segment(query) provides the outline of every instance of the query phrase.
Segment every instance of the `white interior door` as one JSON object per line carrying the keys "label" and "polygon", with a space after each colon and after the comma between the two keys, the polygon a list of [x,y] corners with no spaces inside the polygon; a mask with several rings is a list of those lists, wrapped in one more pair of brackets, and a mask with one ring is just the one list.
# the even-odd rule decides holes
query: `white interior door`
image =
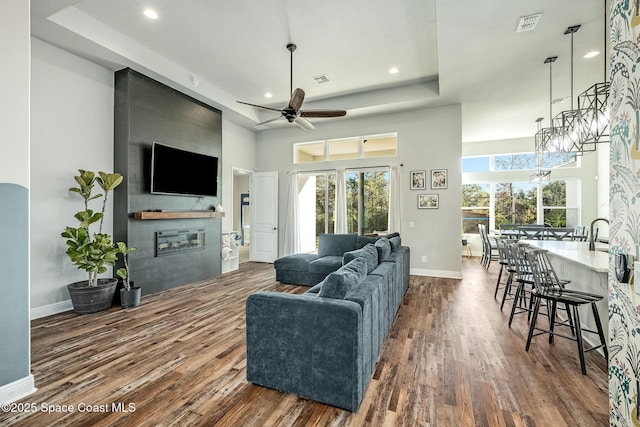
{"label": "white interior door", "polygon": [[267,262],[274,262],[278,256],[278,172],[257,172],[252,174],[250,184],[250,191],[252,207],[251,210],[250,257],[250,261]]}

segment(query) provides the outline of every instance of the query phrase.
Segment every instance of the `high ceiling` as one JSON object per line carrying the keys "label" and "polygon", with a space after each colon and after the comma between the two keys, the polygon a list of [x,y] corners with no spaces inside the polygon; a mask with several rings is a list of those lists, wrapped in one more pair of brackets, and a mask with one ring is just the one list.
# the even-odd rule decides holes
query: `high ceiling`
{"label": "high ceiling", "polygon": [[[491,0],[480,2],[476,0],[323,0],[217,1],[201,0],[32,0],[32,35],[115,70],[129,66],[221,109],[227,119],[258,131],[278,125],[254,126],[276,114],[240,104],[236,100],[282,108],[289,99],[290,55],[285,46],[292,41],[299,46],[293,57],[293,86],[302,88],[307,92],[304,108],[336,108],[348,110],[347,118],[310,120],[320,127],[325,120],[348,120],[353,117],[456,103],[461,103],[463,142],[525,137],[535,134],[535,118],[544,117],[543,125],[549,125],[549,67],[543,63],[546,56],[559,56],[553,68],[553,99],[566,99],[553,104],[553,114],[570,108],[571,38],[563,33],[568,26],[579,24],[583,27],[574,35],[574,97],[592,84],[604,80],[604,54],[584,60],[585,52],[604,49],[604,0]],[[516,34],[515,29],[520,17],[541,12],[542,16],[536,30]],[[160,17],[153,21],[143,15],[144,8],[153,8]],[[326,74],[330,82],[318,85],[312,77]],[[387,72],[397,66],[397,74]],[[264,98],[267,91],[274,97]]]}

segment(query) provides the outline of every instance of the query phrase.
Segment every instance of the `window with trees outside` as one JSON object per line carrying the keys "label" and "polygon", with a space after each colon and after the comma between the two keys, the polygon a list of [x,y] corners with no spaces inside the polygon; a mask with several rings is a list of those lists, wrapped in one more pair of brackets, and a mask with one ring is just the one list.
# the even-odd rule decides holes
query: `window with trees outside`
{"label": "window with trees outside", "polygon": [[[497,230],[501,224],[546,224],[556,227],[565,227],[577,224],[569,224],[570,219],[575,221],[577,217],[577,208],[569,208],[567,202],[568,181],[553,181],[544,183],[508,182],[492,184],[462,184],[462,223],[463,232],[471,234],[478,233],[477,225],[481,223],[487,225],[494,224]],[[577,194],[578,184],[574,181],[570,181],[571,186]]]}
{"label": "window with trees outside", "polygon": [[[535,153],[520,153],[516,154],[497,154],[462,158],[463,181],[462,190],[462,228],[464,233],[478,233],[478,224],[483,223],[490,229],[498,229],[501,224],[547,224],[558,227],[576,226],[579,219],[580,180],[555,181],[536,183],[522,182],[523,177],[528,175],[527,171],[533,171],[537,169]],[[563,168],[574,168],[579,164],[575,153],[544,153],[541,166],[546,169]]]}
{"label": "window with trees outside", "polygon": [[478,233],[478,224],[484,224],[489,230],[490,210],[490,200],[491,186],[488,184],[467,184],[462,186],[462,219],[463,233]]}
{"label": "window with trees outside", "polygon": [[347,170],[345,174],[347,207],[347,227],[349,233],[357,233],[363,235],[386,231],[388,227],[389,213],[389,187],[390,173],[388,168],[383,169]]}
{"label": "window with trees outside", "polygon": [[[389,187],[390,173],[388,168],[376,168],[378,169],[347,170],[345,174],[347,213],[347,225],[349,233],[369,234],[386,231],[388,227],[389,213]],[[301,252],[312,252],[316,250],[320,233],[334,234],[335,230],[336,172],[311,172],[298,174],[298,214]]]}

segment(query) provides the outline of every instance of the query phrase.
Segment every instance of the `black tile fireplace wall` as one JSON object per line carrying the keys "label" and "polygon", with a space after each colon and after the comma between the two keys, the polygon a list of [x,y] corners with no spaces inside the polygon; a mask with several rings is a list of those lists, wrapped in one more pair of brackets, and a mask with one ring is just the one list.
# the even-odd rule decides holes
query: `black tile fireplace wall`
{"label": "black tile fireplace wall", "polygon": [[[221,178],[218,179],[218,197],[205,197],[199,201],[197,197],[150,194],[150,168],[151,146],[154,141],[183,149],[218,157],[221,164],[222,155],[221,112],[216,109],[130,69],[115,72],[114,171],[124,174],[125,180],[114,192],[114,237],[116,241],[123,241],[138,249],[129,255],[131,278],[142,287],[143,294],[150,294],[181,285],[218,276],[221,272],[221,218],[140,220],[133,218],[133,212],[153,210],[195,210],[217,206],[221,193]],[[206,244],[198,250],[177,251],[157,257],[157,233],[168,230],[200,230],[206,237]]]}

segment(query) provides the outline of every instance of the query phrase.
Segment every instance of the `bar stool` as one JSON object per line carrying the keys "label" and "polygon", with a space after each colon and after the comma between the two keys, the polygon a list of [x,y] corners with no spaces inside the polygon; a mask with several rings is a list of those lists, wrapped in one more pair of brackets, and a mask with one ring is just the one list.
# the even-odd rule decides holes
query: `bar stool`
{"label": "bar stool", "polygon": [[517,274],[516,262],[513,251],[516,241],[507,240],[503,240],[503,254],[505,262],[505,266],[508,273],[507,280],[504,287],[500,309],[503,310],[506,301],[514,299],[516,294],[513,288],[513,281]]}
{"label": "bar stool", "polygon": [[[511,284],[513,276],[515,269],[510,264],[509,259],[510,255],[508,249],[509,239],[501,238],[496,238],[496,243],[498,251],[498,259],[500,267],[498,274],[496,285],[494,293],[494,299],[497,299],[497,294],[500,289],[504,289]],[[502,277],[506,271],[506,280],[503,284]]]}
{"label": "bar stool", "polygon": [[[525,254],[530,247],[525,243],[516,243],[511,246],[511,250],[516,272],[516,279],[518,286],[514,295],[512,307],[508,324],[510,328],[515,314],[527,313],[527,319],[530,320],[533,309],[534,298],[531,292],[534,284],[530,263]],[[527,305],[527,298],[529,301]]]}
{"label": "bar stool", "polygon": [[[555,336],[573,340],[577,342],[582,374],[586,376],[586,369],[584,357],[584,353],[590,351],[602,348],[606,359],[608,360],[608,352],[605,342],[605,338],[597,308],[596,303],[604,298],[602,296],[581,291],[565,289],[562,283],[558,278],[545,250],[537,249],[525,252],[531,267],[535,286],[531,292],[536,299],[525,349],[529,351],[533,336],[549,334],[549,343],[553,344]],[[556,322],[556,309],[558,303],[565,304],[569,315],[573,317],[572,332],[572,336],[563,335],[555,331],[554,326],[559,325],[569,326],[562,322]],[[582,327],[577,307],[590,304],[592,309],[597,330],[595,331]],[[542,300],[547,301],[547,306],[549,310],[549,329],[547,330],[536,326],[540,305]],[[600,345],[585,350],[582,341],[582,332],[597,333],[600,340]],[[571,307],[570,312],[567,307]]]}

